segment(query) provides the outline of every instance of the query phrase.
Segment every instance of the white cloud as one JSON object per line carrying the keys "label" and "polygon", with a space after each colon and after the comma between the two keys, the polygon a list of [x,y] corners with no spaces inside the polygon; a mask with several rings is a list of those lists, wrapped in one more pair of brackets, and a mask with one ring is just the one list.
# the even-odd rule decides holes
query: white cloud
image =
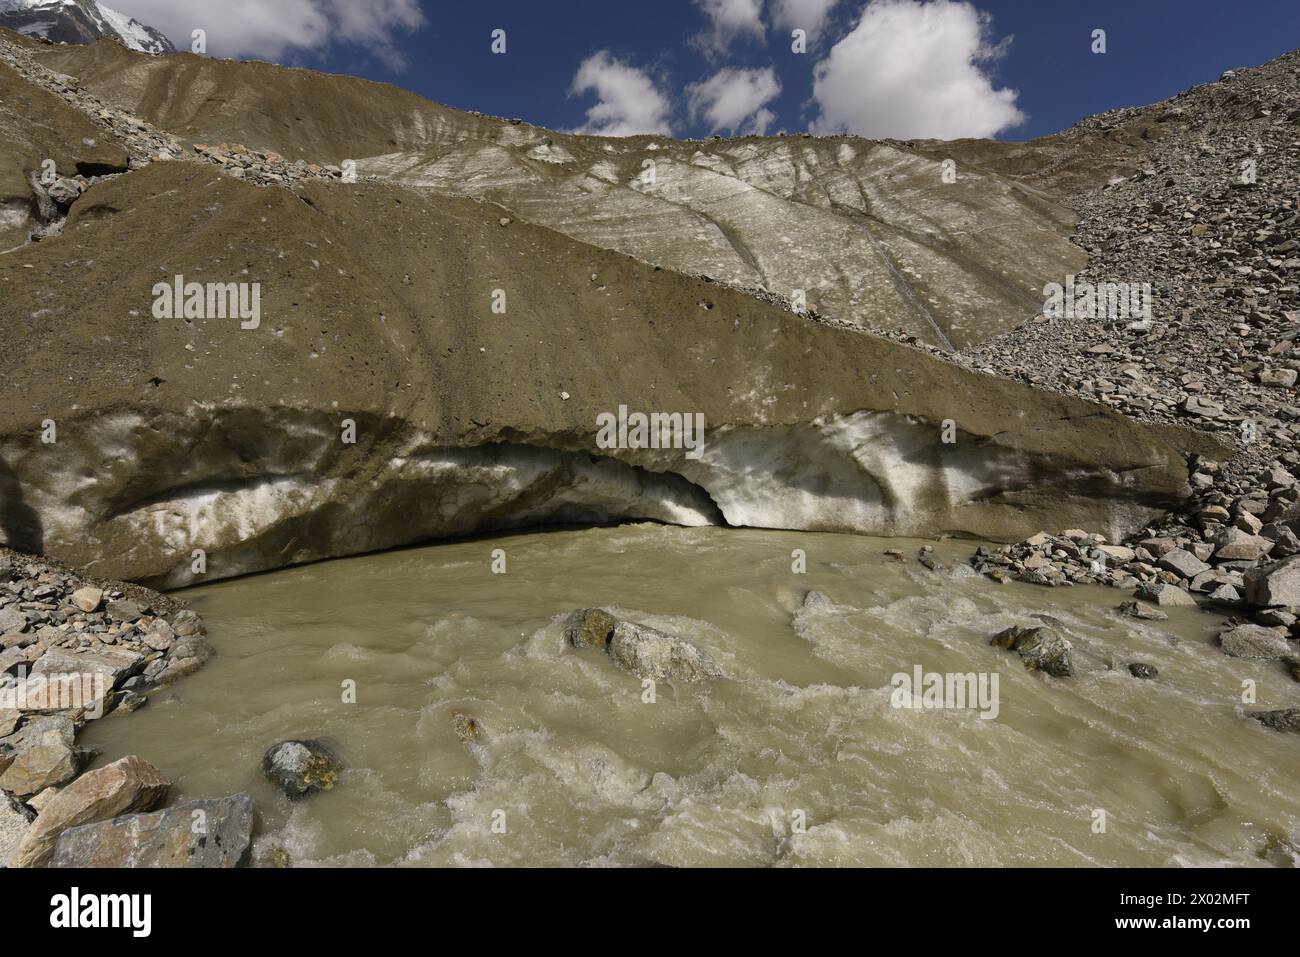
{"label": "white cloud", "polygon": [[871,0],[856,27],[835,45],[825,59],[815,66],[813,99],[821,111],[811,128],[818,133],[849,132],[871,137],[951,139],[965,137],[988,137],[1024,122],[1025,117],[1016,106],[1017,90],[996,89],[983,67],[1003,53],[1010,38],[997,46],[989,43],[991,19],[969,3],[950,0]]}
{"label": "white cloud", "polygon": [[218,56],[247,56],[274,59],[295,51],[323,49],[333,43],[348,43],[361,46],[396,70],[404,69],[407,63],[393,41],[398,32],[419,29],[427,22],[417,0],[209,0],[110,0],[110,6],[164,32],[180,50],[190,50],[192,30],[205,29],[209,53]]}
{"label": "white cloud", "polygon": [[702,117],[710,126],[710,132],[726,131],[747,134],[765,135],[775,116],[765,105],[781,93],[781,86],[774,71],[771,67],[764,69],[747,69],[725,68],[706,80],[687,87],[689,112],[693,121]]}
{"label": "white cloud", "polygon": [[599,101],[586,112],[587,123],[573,132],[603,136],[627,136],[645,133],[670,133],[669,116],[672,108],[668,98],[659,92],[649,74],[611,56],[608,51],[602,50],[587,58],[580,66],[571,86],[571,94],[580,95],[594,91]]}
{"label": "white cloud", "polygon": [[776,0],[773,16],[774,25],[783,30],[804,29],[810,39],[815,39],[820,33],[832,9],[838,4],[840,0]]}
{"label": "white cloud", "polygon": [[696,42],[707,50],[719,53],[725,53],[735,39],[746,37],[762,41],[766,32],[762,19],[763,0],[695,0],[696,4],[708,18],[710,22],[709,30],[696,38]]}

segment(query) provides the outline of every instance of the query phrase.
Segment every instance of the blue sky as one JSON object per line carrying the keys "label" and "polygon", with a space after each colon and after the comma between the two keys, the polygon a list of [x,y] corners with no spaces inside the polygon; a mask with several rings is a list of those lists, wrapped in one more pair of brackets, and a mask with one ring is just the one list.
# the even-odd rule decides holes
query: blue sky
{"label": "blue sky", "polygon": [[[940,0],[660,0],[644,4],[618,0],[439,2],[429,0],[129,0],[107,2],[165,31],[186,48],[191,24],[207,29],[211,54],[250,56],[392,82],[451,106],[514,117],[556,129],[619,133],[643,129],[696,137],[712,133],[845,130],[865,135],[909,137],[977,135],[1019,140],[1055,132],[1094,112],[1157,101],[1236,66],[1255,65],[1300,45],[1300,0],[975,0],[971,4]],[[806,54],[791,52],[791,29],[798,23],[812,34]],[[506,54],[491,53],[492,30],[506,30]],[[1106,31],[1106,53],[1091,52],[1093,29]]]}

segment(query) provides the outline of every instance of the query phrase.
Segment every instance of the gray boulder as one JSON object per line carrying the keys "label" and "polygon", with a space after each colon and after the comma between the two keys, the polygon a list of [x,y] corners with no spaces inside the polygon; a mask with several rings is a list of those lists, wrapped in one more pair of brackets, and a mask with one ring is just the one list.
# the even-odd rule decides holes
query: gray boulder
{"label": "gray boulder", "polygon": [[1155,621],[1168,619],[1167,613],[1134,600],[1129,600],[1118,606],[1118,610],[1124,615],[1142,620],[1151,620]]}
{"label": "gray boulder", "polygon": [[1211,566],[1197,558],[1194,554],[1184,549],[1178,549],[1169,553],[1158,560],[1159,567],[1173,572],[1186,579],[1192,579],[1203,572],[1208,571]]}
{"label": "gray boulder", "polygon": [[280,742],[268,749],[263,758],[262,767],[266,776],[279,786],[292,801],[314,793],[332,790],[342,769],[341,763],[335,754],[324,744],[315,740],[297,741]]}
{"label": "gray boulder", "polygon": [[123,816],[111,820],[68,829],[58,836],[50,866],[58,868],[230,868],[246,866],[251,856],[253,821],[253,803],[247,792],[227,797],[194,801],[156,812]]}
{"label": "gray boulder", "polygon": [[1232,657],[1240,658],[1261,659],[1281,658],[1295,651],[1277,631],[1254,624],[1243,624],[1222,633],[1219,637],[1220,646],[1224,653]]}
{"label": "gray boulder", "polygon": [[1195,607],[1196,602],[1187,592],[1173,585],[1159,582],[1147,582],[1139,586],[1135,594],[1137,598],[1151,602],[1161,606],[1188,606]]}
{"label": "gray boulder", "polygon": [[1027,628],[1016,626],[999,633],[992,638],[990,643],[995,646],[1016,652],[1028,669],[1041,671],[1058,678],[1070,677],[1074,674],[1071,643],[1050,629],[1041,627]]}
{"label": "gray boulder", "polygon": [[608,647],[609,654],[620,666],[642,678],[691,682],[722,677],[722,671],[708,654],[687,641],[638,623],[620,620],[616,626]]}
{"label": "gray boulder", "polygon": [[1246,601],[1253,606],[1300,606],[1300,556],[1294,556],[1285,560],[1248,570],[1244,576]]}

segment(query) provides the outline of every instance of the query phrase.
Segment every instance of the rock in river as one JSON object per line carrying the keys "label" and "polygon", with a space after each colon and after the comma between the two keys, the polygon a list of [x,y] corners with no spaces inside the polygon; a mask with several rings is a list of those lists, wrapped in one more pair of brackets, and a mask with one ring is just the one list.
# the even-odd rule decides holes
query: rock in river
{"label": "rock in river", "polygon": [[1286,640],[1275,630],[1252,624],[1243,624],[1222,633],[1219,637],[1219,643],[1224,653],[1234,658],[1280,658],[1290,654],[1293,650]]}
{"label": "rock in river", "polygon": [[1260,712],[1249,712],[1248,717],[1275,731],[1296,733],[1300,731],[1300,708],[1292,708],[1279,710]]}
{"label": "rock in river", "polygon": [[1074,673],[1070,642],[1049,629],[1040,627],[1030,628],[1016,626],[1005,630],[994,636],[990,643],[995,646],[1015,651],[1028,669],[1041,671],[1056,677],[1071,677]]}
{"label": "rock in river", "polygon": [[273,781],[292,799],[297,799],[316,792],[332,790],[342,769],[341,763],[331,750],[319,741],[307,740],[303,741],[287,741],[274,745],[265,753],[262,764],[264,774]]}

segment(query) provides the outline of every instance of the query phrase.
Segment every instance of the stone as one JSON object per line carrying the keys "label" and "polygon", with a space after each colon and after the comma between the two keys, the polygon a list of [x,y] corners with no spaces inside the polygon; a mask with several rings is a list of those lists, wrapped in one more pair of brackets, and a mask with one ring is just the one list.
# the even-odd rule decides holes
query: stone
{"label": "stone", "polygon": [[1240,603],[1241,599],[1240,595],[1236,588],[1228,584],[1221,584],[1208,594],[1209,600],[1222,604],[1236,605]]}
{"label": "stone", "polygon": [[252,856],[253,803],[247,792],[226,797],[192,801],[164,810],[124,816],[67,830],[59,836],[50,865],[56,868],[199,868],[224,869],[247,866]]}
{"label": "stone", "polygon": [[688,641],[641,624],[620,619],[616,625],[607,650],[616,663],[639,677],[655,680],[676,680],[691,682],[717,678],[723,676],[721,670],[710,656]]}
{"label": "stone", "polygon": [[176,634],[166,621],[159,619],[153,623],[143,637],[143,643],[153,650],[166,651],[176,643]]}
{"label": "stone", "polygon": [[8,867],[10,858],[21,842],[30,825],[29,819],[17,803],[0,791],[0,869]]}
{"label": "stone", "polygon": [[1272,730],[1283,732],[1300,733],[1300,708],[1291,708],[1278,710],[1258,712],[1248,712],[1247,716]]}
{"label": "stone", "polygon": [[1135,600],[1129,600],[1118,606],[1118,610],[1126,616],[1144,620],[1167,620],[1169,616],[1165,612],[1150,607]]}
{"label": "stone", "polygon": [[578,609],[569,615],[563,626],[563,633],[570,645],[580,648],[589,647],[605,648],[612,637],[617,621],[611,614],[599,608]]}
{"label": "stone", "polygon": [[804,609],[828,611],[835,609],[835,604],[832,599],[820,592],[813,590],[805,594],[801,607]]}
{"label": "stone", "polygon": [[104,767],[85,773],[55,795],[38,815],[12,860],[12,867],[42,867],[51,859],[58,836],[70,828],[114,818],[120,815],[152,810],[164,800],[170,788],[170,782],[152,765],[136,756],[128,756]]}
{"label": "stone", "polygon": [[1159,559],[1157,563],[1159,567],[1172,571],[1186,579],[1191,579],[1201,573],[1210,569],[1209,565],[1199,559],[1188,550],[1178,549],[1168,553]]}
{"label": "stone", "polygon": [[1133,677],[1144,680],[1152,680],[1158,677],[1159,672],[1155,666],[1146,663],[1136,662],[1128,665],[1128,670]]}
{"label": "stone", "polygon": [[1176,586],[1158,582],[1147,582],[1139,586],[1135,593],[1135,597],[1163,606],[1185,606],[1196,607],[1195,598]]}
{"label": "stone", "polygon": [[340,761],[328,747],[319,741],[308,740],[300,741],[295,740],[277,743],[265,752],[262,763],[263,772],[270,779],[293,801],[315,793],[332,790],[342,769]]}
{"label": "stone", "polygon": [[1107,545],[1101,545],[1097,548],[1116,564],[1127,564],[1135,559],[1136,555],[1134,550],[1125,546]]}
{"label": "stone", "polygon": [[1050,629],[1039,627],[1028,628],[1014,626],[997,634],[991,640],[989,644],[1016,652],[1028,669],[1041,671],[1058,678],[1070,677],[1074,674],[1071,643]]}
{"label": "stone", "polygon": [[1273,548],[1273,542],[1266,538],[1248,533],[1234,527],[1225,528],[1214,540],[1216,550],[1214,556],[1218,561],[1237,560],[1254,561],[1266,557]]}
{"label": "stone", "polygon": [[1247,571],[1244,576],[1246,602],[1255,607],[1278,606],[1300,606],[1300,556],[1293,557]]}
{"label": "stone", "polygon": [[1219,639],[1221,649],[1229,656],[1239,658],[1282,658],[1294,650],[1277,631],[1254,624],[1243,624],[1221,633]]}
{"label": "stone", "polygon": [[1290,388],[1296,385],[1298,373],[1293,369],[1264,369],[1259,372],[1259,381],[1261,385],[1276,388]]}
{"label": "stone", "polygon": [[482,731],[481,724],[473,717],[458,710],[452,712],[452,727],[459,741],[467,746],[480,738]]}
{"label": "stone", "polygon": [[23,632],[27,629],[29,622],[27,616],[16,607],[11,606],[0,609],[0,634],[14,634]]}
{"label": "stone", "polygon": [[83,612],[90,613],[97,611],[103,598],[103,590],[88,586],[74,591],[71,597],[72,603]]}
{"label": "stone", "polygon": [[73,779],[93,756],[93,752],[74,746],[75,730],[72,720],[63,715],[48,715],[32,719],[11,740],[17,752],[13,762],[0,778],[0,788],[22,797],[34,795],[49,787],[61,785]]}
{"label": "stone", "polygon": [[144,615],[144,611],[137,602],[130,600],[117,600],[109,603],[106,608],[108,615],[116,621],[131,623],[137,621]]}

